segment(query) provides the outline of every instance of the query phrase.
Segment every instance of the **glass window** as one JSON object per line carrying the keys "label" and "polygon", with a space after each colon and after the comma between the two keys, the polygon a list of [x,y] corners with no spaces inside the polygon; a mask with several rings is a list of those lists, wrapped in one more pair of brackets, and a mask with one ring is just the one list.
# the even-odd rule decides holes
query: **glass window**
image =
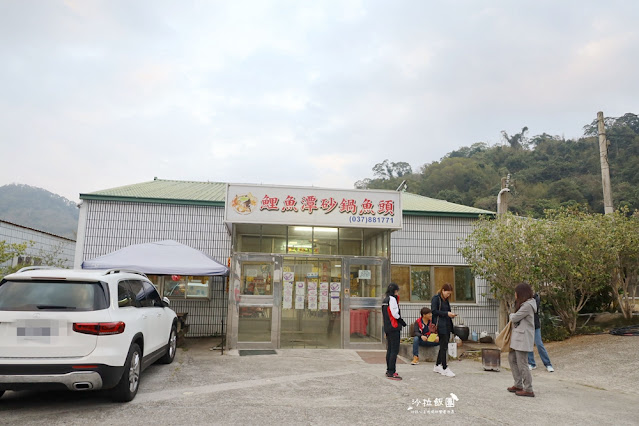
{"label": "glass window", "polygon": [[411,301],[430,301],[433,295],[431,284],[431,272],[429,266],[411,266]]}
{"label": "glass window", "polygon": [[146,303],[148,307],[163,307],[161,299],[155,287],[150,283],[146,281],[142,282],[144,289],[145,293],[145,297]]}
{"label": "glass window", "polygon": [[239,225],[236,225],[237,244],[238,244],[237,250],[241,252],[260,252],[260,247],[261,225],[247,224],[243,224]]}
{"label": "glass window", "polygon": [[238,342],[266,342],[271,341],[272,308],[268,307],[263,307],[239,306],[238,331]]}
{"label": "glass window", "polygon": [[286,243],[287,227],[284,225],[263,225],[261,231],[261,239],[260,252],[267,253],[286,253]]}
{"label": "glass window", "polygon": [[455,267],[455,286],[454,286],[456,301],[461,302],[467,301],[468,302],[475,302],[475,280],[469,267]]}
{"label": "glass window", "polygon": [[312,238],[313,228],[304,226],[290,226],[288,232],[288,246],[287,251],[288,253],[305,254],[313,254]]}
{"label": "glass window", "polygon": [[90,311],[104,309],[108,306],[105,293],[99,284],[91,282],[50,282],[44,281],[6,281],[0,287],[0,311],[37,311],[51,309],[57,311]]}
{"label": "glass window", "polygon": [[313,246],[318,254],[334,255],[338,255],[338,228],[318,227],[313,227]]}
{"label": "glass window", "polygon": [[167,276],[164,280],[163,295],[167,297],[177,297],[182,298],[186,297],[186,285],[188,281],[188,277],[179,275],[173,275]]}
{"label": "glass window", "polygon": [[391,282],[397,283],[400,289],[399,295],[400,297],[400,301],[410,301],[411,286],[410,285],[410,266],[391,265]]}
{"label": "glass window", "polygon": [[128,285],[127,286],[127,281],[120,281],[118,284],[118,306],[122,308],[125,307],[135,307],[135,294],[132,293]]}
{"label": "glass window", "polygon": [[[162,280],[163,284],[162,289],[162,293],[165,297],[176,298],[209,298],[210,294],[210,276],[192,276],[172,275],[170,276],[164,276]],[[155,283],[152,277],[149,276],[150,280]]]}
{"label": "glass window", "polygon": [[448,283],[453,287],[453,291],[451,295],[450,300],[452,302],[456,301],[455,278],[455,267],[434,267],[434,280],[435,284],[434,288],[434,292],[438,292],[444,284]]}
{"label": "glass window", "polygon": [[383,293],[382,288],[382,269],[380,265],[361,265],[351,264],[349,273],[350,275],[350,291],[351,297],[378,297]]}
{"label": "glass window", "polygon": [[339,255],[347,255],[362,256],[362,237],[363,237],[361,229],[345,228],[339,228]]}
{"label": "glass window", "polygon": [[388,252],[388,244],[387,231],[381,231],[374,229],[365,229],[364,232],[364,256],[387,256]]}
{"label": "glass window", "polygon": [[273,263],[249,262],[242,262],[241,285],[241,294],[250,295],[273,295],[273,290],[272,285],[273,267]]}
{"label": "glass window", "polygon": [[186,298],[209,298],[209,277],[205,276],[189,276],[186,289]]}
{"label": "glass window", "polygon": [[148,306],[148,301],[146,300],[144,287],[142,281],[136,280],[129,280],[128,282],[132,292],[135,296],[136,306],[143,307]]}

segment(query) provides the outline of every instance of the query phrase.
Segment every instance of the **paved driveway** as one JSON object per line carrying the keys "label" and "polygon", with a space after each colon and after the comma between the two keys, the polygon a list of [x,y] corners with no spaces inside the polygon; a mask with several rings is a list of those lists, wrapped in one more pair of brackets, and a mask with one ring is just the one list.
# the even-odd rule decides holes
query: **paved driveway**
{"label": "paved driveway", "polygon": [[[367,363],[353,350],[280,350],[277,355],[233,356],[210,350],[215,343],[208,339],[191,339],[170,366],[152,366],[143,377],[140,390],[135,400],[126,404],[114,404],[103,393],[61,393],[9,392],[0,400],[0,423],[10,425],[81,425],[92,424],[127,425],[170,424],[174,425],[229,424],[369,424],[377,423],[412,424],[431,422],[444,424],[639,424],[639,337],[622,337],[602,335],[581,337],[546,345],[557,372],[551,374],[539,368],[532,373],[536,398],[518,397],[505,391],[512,383],[511,373],[505,368],[498,372],[485,372],[478,360],[451,361],[451,367],[458,377],[448,378],[432,372],[432,363],[416,365],[404,364],[397,366],[404,381],[391,381],[384,377],[384,365]],[[508,367],[504,358],[501,367]]]}

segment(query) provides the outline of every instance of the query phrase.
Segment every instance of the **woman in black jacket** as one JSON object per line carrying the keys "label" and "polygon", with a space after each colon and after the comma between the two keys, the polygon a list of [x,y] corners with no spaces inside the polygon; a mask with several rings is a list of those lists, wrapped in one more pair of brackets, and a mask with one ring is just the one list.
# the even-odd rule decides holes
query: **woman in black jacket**
{"label": "woman in black jacket", "polygon": [[450,334],[453,330],[452,318],[457,317],[451,310],[449,300],[453,290],[451,284],[445,283],[438,293],[432,299],[431,304],[431,308],[433,315],[433,322],[437,324],[440,347],[436,364],[433,371],[452,378],[456,375],[447,367],[447,354],[449,338]]}
{"label": "woman in black jacket", "polygon": [[386,377],[393,380],[403,380],[396,371],[396,361],[400,345],[400,336],[401,328],[407,325],[401,317],[401,313],[399,307],[399,286],[395,283],[390,283],[386,292],[385,297],[382,303],[382,311],[384,326],[384,331],[386,335],[387,343],[387,351],[386,358],[387,366]]}

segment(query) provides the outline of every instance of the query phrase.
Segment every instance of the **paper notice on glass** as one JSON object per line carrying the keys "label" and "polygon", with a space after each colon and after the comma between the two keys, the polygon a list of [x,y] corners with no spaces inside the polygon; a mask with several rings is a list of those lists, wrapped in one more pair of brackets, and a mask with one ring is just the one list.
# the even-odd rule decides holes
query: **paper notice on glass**
{"label": "paper notice on glass", "polygon": [[308,309],[311,310],[317,310],[317,305],[318,307],[317,300],[318,302],[317,295],[317,290],[315,289],[311,290],[309,287],[308,294]]}
{"label": "paper notice on glass", "polygon": [[308,291],[310,292],[312,290],[317,290],[317,282],[313,281],[310,281],[308,284]]}
{"label": "paper notice on glass", "polygon": [[330,291],[333,292],[339,292],[341,288],[341,283],[339,282],[331,282],[330,285]]}
{"label": "paper notice on glass", "polygon": [[283,272],[283,281],[286,282],[293,282],[294,280],[294,272]]}
{"label": "paper notice on glass", "polygon": [[305,298],[305,282],[296,282],[295,285],[295,309],[298,310],[303,310],[304,308],[305,302],[304,304]]}
{"label": "paper notice on glass", "polygon": [[292,307],[293,291],[293,283],[291,282],[284,282],[283,287],[283,309],[291,309]]}
{"label": "paper notice on glass", "polygon": [[305,299],[304,294],[299,295],[297,294],[296,293],[295,300],[295,309],[298,310],[303,310],[304,308],[305,302],[304,304]]}
{"label": "paper notice on glass", "polygon": [[331,312],[339,312],[340,310],[340,294],[341,293],[332,291],[330,294],[331,310]]}

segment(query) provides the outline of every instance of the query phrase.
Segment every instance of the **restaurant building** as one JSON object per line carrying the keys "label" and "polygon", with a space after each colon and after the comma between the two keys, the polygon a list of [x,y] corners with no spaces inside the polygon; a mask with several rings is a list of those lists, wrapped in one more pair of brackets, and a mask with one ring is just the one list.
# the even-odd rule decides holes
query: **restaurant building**
{"label": "restaurant building", "polygon": [[494,213],[404,192],[380,190],[350,190],[305,187],[155,180],[81,195],[82,200],[75,263],[78,268],[83,262],[130,245],[162,240],[174,240],[199,250],[230,268],[229,277],[158,275],[150,276],[163,295],[170,298],[174,311],[189,313],[189,336],[225,335],[227,346],[232,349],[321,348],[383,348],[381,303],[386,286],[392,280],[400,285],[400,305],[403,317],[412,323],[442,284],[448,282],[454,285],[452,308],[472,331],[494,333],[497,328],[497,303],[486,296],[487,288],[485,281],[473,277],[457,249],[479,216]]}

